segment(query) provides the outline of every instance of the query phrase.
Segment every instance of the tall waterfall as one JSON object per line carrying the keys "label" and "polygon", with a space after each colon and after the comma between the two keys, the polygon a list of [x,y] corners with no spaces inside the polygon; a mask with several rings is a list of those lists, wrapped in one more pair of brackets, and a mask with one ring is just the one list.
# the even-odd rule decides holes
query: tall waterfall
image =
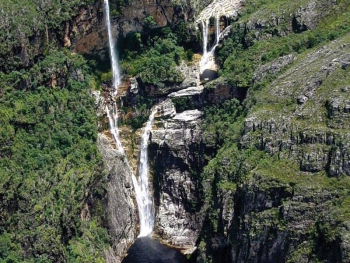
{"label": "tall waterfall", "polygon": [[[119,85],[121,84],[121,80],[119,68],[118,61],[115,48],[115,42],[112,35],[110,19],[109,8],[109,4],[108,0],[104,0],[105,13],[107,30],[108,32],[109,48],[112,67],[113,77],[113,86],[112,97],[115,97],[117,94]],[[120,140],[118,126],[117,127],[118,121],[118,113],[117,106],[115,102],[113,102],[112,107],[112,114],[106,105],[106,110],[109,121],[110,130],[119,152],[124,155],[125,153]]]}
{"label": "tall waterfall", "polygon": [[[148,166],[148,142],[149,136],[157,109],[156,107],[152,112],[146,125],[144,133],[141,140],[140,162],[138,167],[139,175],[138,181],[132,172],[132,179],[135,190],[139,213],[140,223],[140,232],[139,237],[151,235],[153,229],[154,223],[153,204],[150,196],[148,176],[149,169]],[[110,54],[112,63],[113,79],[113,90],[112,95],[114,98],[117,94],[119,85],[121,84],[120,73],[112,34],[111,29],[109,10],[109,4],[108,0],[104,0],[106,23],[108,34]],[[107,105],[106,110],[109,121],[110,130],[119,151],[125,158],[126,165],[130,168],[130,166],[121,143],[117,124],[118,120],[118,113],[116,103],[115,101],[112,106],[112,113]]]}
{"label": "tall waterfall", "polygon": [[136,185],[136,195],[139,212],[140,224],[140,232],[139,237],[147,236],[151,235],[153,228],[154,224],[154,220],[153,205],[152,200],[150,196],[148,174],[149,174],[148,159],[148,145],[149,135],[154,121],[154,117],[157,112],[157,108],[154,108],[150,116],[143,133],[141,140],[140,157],[138,171],[139,176],[137,184],[136,179],[137,178],[133,177],[134,185]]}
{"label": "tall waterfall", "polygon": [[119,70],[118,60],[115,47],[115,41],[114,41],[111,28],[110,17],[109,1],[108,0],[104,0],[105,12],[107,30],[108,34],[109,46],[110,56],[112,65],[113,79],[113,88],[114,90],[112,95],[114,96],[117,94],[118,88],[121,83],[120,71]]}

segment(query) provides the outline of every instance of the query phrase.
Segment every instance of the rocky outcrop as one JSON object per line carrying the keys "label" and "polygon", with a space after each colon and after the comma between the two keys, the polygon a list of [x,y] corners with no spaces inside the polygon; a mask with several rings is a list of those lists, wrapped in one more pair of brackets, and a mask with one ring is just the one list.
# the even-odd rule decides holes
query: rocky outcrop
{"label": "rocky outcrop", "polygon": [[[282,114],[274,114],[274,110],[269,112],[262,109],[255,109],[247,118],[245,124],[245,134],[242,141],[244,147],[248,148],[259,140],[259,148],[273,154],[283,151],[289,151],[289,158],[300,161],[301,170],[308,172],[316,172],[325,169],[332,174],[339,174],[343,172],[349,175],[347,167],[348,166],[347,155],[343,146],[347,144],[347,110],[348,96],[346,90],[346,85],[338,87],[330,93],[327,89],[327,80],[332,79],[337,72],[346,71],[342,65],[350,62],[349,47],[343,45],[343,40],[324,47],[308,55],[305,59],[298,61],[297,65],[286,71],[272,84],[272,88],[267,96],[258,97],[258,102],[273,99],[276,105],[290,101],[290,107]],[[297,72],[301,75],[297,78],[290,72]],[[321,111],[328,111],[328,116],[322,115]],[[340,166],[335,167],[336,163]]]}
{"label": "rocky outcrop", "polygon": [[251,41],[257,41],[269,38],[275,35],[280,36],[284,36],[294,32],[300,32],[314,29],[322,19],[329,13],[333,6],[337,4],[337,1],[317,0],[309,0],[302,2],[294,2],[289,5],[279,9],[269,8],[261,8],[251,15],[250,16],[249,20],[240,22],[235,26],[234,31],[239,30],[244,30],[248,33],[245,40],[248,44]]}
{"label": "rocky outcrop", "polygon": [[[200,186],[195,174],[203,168],[203,162],[199,157],[203,151],[201,143],[200,120],[202,114],[199,110],[186,111],[180,114],[174,115],[174,108],[170,99],[159,105],[161,115],[157,116],[155,124],[157,128],[152,130],[150,146],[150,159],[153,165],[153,183],[155,198],[156,221],[155,228],[155,234],[161,238],[164,242],[178,247],[184,250],[193,250],[203,219],[198,213],[200,192]],[[167,114],[168,118],[164,118]]]}
{"label": "rocky outcrop", "polygon": [[279,72],[280,74],[281,70],[285,68],[285,67],[293,62],[295,58],[295,54],[291,54],[286,56],[281,57],[276,60],[266,64],[259,66],[255,71],[253,77],[254,83],[261,82],[268,76],[276,76]]}
{"label": "rocky outcrop", "polygon": [[138,233],[137,222],[138,222],[137,207],[135,203],[135,195],[132,182],[131,171],[126,161],[124,156],[119,153],[113,146],[112,140],[101,132],[98,136],[98,148],[103,158],[106,169],[108,185],[107,184],[108,200],[108,208],[109,230],[114,246],[114,251],[109,253],[109,255],[114,255],[114,262],[120,262],[125,255],[127,250],[136,238]]}
{"label": "rocky outcrop", "polygon": [[205,88],[203,92],[203,100],[206,106],[207,105],[218,104],[226,100],[233,99],[231,98],[236,98],[240,100],[244,99],[246,95],[246,89],[238,88],[229,84],[228,81],[221,77],[217,79],[210,82],[205,85]]}
{"label": "rocky outcrop", "polygon": [[199,68],[197,64],[191,65],[187,65],[183,60],[180,65],[176,67],[181,73],[184,77],[184,79],[181,83],[167,84],[162,87],[155,85],[142,83],[140,79],[138,80],[141,84],[143,92],[146,96],[157,97],[164,97],[171,93],[192,87],[197,87],[199,84]]}
{"label": "rocky outcrop", "polygon": [[81,8],[78,15],[74,20],[70,21],[69,29],[64,39],[68,39],[70,44],[76,53],[83,54],[97,54],[107,47],[108,39],[107,33],[104,26],[103,1],[96,1],[95,3]]}
{"label": "rocky outcrop", "polygon": [[[194,3],[179,4],[175,1],[171,0],[163,0],[159,1],[153,0],[149,1],[135,0],[127,1],[127,3],[121,3],[117,1],[110,0],[112,24],[112,31],[115,38],[124,37],[131,32],[141,32],[145,26],[152,28],[165,26],[170,24],[175,25],[180,21],[186,21],[194,15],[195,10],[192,5]],[[72,39],[72,44],[76,52],[82,54],[96,54],[103,55],[103,50],[107,45],[107,36],[104,24],[103,9],[103,1],[99,1],[95,4],[82,9],[79,15],[70,27],[68,38]]]}

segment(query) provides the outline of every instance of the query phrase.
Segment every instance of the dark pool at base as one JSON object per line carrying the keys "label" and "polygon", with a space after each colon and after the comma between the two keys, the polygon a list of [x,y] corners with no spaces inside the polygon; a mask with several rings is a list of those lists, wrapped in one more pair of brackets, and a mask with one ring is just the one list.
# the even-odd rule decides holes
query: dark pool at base
{"label": "dark pool at base", "polygon": [[121,263],[184,263],[188,262],[185,256],[178,251],[161,244],[157,241],[149,237],[143,237],[137,239],[135,243],[132,245],[128,251],[128,256]]}
{"label": "dark pool at base", "polygon": [[204,70],[202,74],[201,73],[200,78],[201,82],[207,82],[215,79],[218,78],[218,74],[217,71],[212,70],[208,69],[207,69],[205,70]]}

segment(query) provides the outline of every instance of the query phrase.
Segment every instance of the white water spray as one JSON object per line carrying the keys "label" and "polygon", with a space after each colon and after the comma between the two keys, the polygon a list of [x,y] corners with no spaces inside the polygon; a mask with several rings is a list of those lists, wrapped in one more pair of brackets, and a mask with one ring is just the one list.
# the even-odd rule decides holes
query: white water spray
{"label": "white water spray", "polygon": [[108,0],[104,0],[105,12],[107,31],[108,32],[109,48],[112,66],[113,80],[113,91],[112,95],[115,96],[117,95],[119,85],[121,84],[121,79],[118,62],[115,46],[115,41],[114,41],[111,28],[110,17],[109,1]]}
{"label": "white water spray", "polygon": [[154,121],[154,117],[157,112],[157,108],[155,108],[150,115],[144,130],[141,140],[140,157],[138,171],[139,176],[137,183],[135,177],[133,177],[134,185],[137,185],[136,189],[136,194],[137,202],[139,210],[140,226],[140,232],[139,237],[148,236],[152,233],[154,225],[154,221],[153,204],[152,200],[150,196],[148,174],[149,174],[148,159],[148,147],[149,135]]}

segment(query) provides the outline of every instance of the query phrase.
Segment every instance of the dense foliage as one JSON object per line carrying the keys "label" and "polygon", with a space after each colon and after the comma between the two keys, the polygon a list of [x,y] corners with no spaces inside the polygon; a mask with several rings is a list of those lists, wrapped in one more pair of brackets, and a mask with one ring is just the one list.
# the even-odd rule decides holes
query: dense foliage
{"label": "dense foliage", "polygon": [[187,41],[185,31],[186,33],[186,27],[182,24],[175,28],[166,27],[161,29],[152,29],[154,22],[152,17],[146,17],[146,19],[143,33],[130,33],[125,40],[122,59],[122,66],[126,73],[132,75],[139,75],[143,83],[148,84],[152,84],[160,88],[164,87],[165,84],[178,83],[184,80],[184,77],[177,67],[182,60],[193,59],[190,51],[185,52],[183,47],[180,45]]}
{"label": "dense foliage", "polygon": [[53,50],[46,57],[29,70],[14,71],[9,74],[0,73],[1,92],[0,143],[0,254],[5,262],[19,262],[25,259],[28,262],[63,262],[69,259],[70,262],[90,262],[96,259],[101,261],[104,247],[108,240],[107,231],[102,227],[101,215],[102,203],[96,200],[91,212],[88,204],[94,196],[104,196],[104,191],[99,182],[102,178],[101,158],[98,154],[96,144],[97,127],[93,100],[89,93],[89,82],[88,67],[80,56]]}
{"label": "dense foliage", "polygon": [[90,94],[90,87],[94,82],[88,65],[82,57],[61,49],[60,39],[64,36],[65,23],[78,13],[80,7],[95,2],[90,0],[62,1],[51,0],[47,1],[1,1],[0,8],[2,15],[0,19],[0,102],[0,256],[0,262],[103,262],[103,252],[109,244],[109,237],[106,228],[103,200],[105,196],[101,158],[98,153],[96,145],[97,125],[94,102]]}
{"label": "dense foliage", "polygon": [[[8,74],[12,69],[32,65],[36,56],[49,51],[57,40],[57,35],[63,40],[65,26],[64,22],[77,15],[80,7],[95,2],[92,0],[74,0],[70,1],[52,0],[37,0],[27,1],[23,0],[17,1],[10,0],[0,1],[0,11],[1,15],[0,20],[0,70],[6,70]],[[40,53],[36,52],[40,49]]]}

